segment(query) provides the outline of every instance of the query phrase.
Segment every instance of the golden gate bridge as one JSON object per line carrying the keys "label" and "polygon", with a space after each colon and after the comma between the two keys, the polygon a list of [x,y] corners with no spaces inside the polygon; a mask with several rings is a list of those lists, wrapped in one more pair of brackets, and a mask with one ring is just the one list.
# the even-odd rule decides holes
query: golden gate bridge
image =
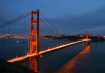
{"label": "golden gate bridge", "polygon": [[[26,52],[28,53],[22,56],[6,60],[9,62],[16,63],[14,62],[19,62],[29,59],[30,63],[30,69],[37,73],[39,72],[39,58],[40,56],[45,54],[48,53],[58,50],[63,49],[66,47],[68,47],[76,44],[83,43],[84,43],[84,48],[88,48],[89,46],[89,41],[92,39],[89,39],[89,36],[87,31],[86,34],[83,39],[77,40],[78,41],[69,42],[65,44],[62,44],[58,46],[50,48],[48,48],[45,50],[39,50],[40,46],[39,43],[40,43],[39,39],[40,41],[40,25],[39,27],[40,21],[39,23],[40,19],[40,15],[39,17],[40,13],[39,10],[35,10],[37,11],[32,11],[30,14],[30,12],[16,18],[10,21],[4,23],[0,25],[0,39],[12,38],[13,40],[13,38],[18,39],[28,39],[28,44],[26,45],[29,45],[29,52]],[[15,24],[17,23],[14,22],[21,21],[21,18],[22,20],[24,18],[28,16],[31,15],[30,20],[30,25],[23,25],[28,23],[25,23],[20,24],[20,25],[19,27],[19,22],[17,24],[17,25],[12,24],[15,23]],[[29,28],[28,32],[27,29],[27,28]],[[29,32],[29,34],[26,33]],[[25,20],[23,21],[24,22],[25,22]],[[43,25],[46,26],[48,25]],[[20,30],[17,30],[18,29]]]}

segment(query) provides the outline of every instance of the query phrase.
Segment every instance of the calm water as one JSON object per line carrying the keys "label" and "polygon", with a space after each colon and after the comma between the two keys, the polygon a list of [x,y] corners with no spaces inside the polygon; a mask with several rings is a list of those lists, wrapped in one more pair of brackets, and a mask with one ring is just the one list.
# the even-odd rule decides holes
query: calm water
{"label": "calm water", "polygon": [[[86,49],[83,50],[84,46],[83,44],[80,44],[72,46],[65,48],[64,49],[49,53],[40,58],[40,72],[43,73],[105,73],[105,42],[102,42],[98,43],[92,44],[91,43],[90,48]],[[6,40],[1,39],[0,42],[0,58],[5,59],[7,59],[22,55],[24,55],[26,51],[28,51],[27,47],[28,47],[27,43],[28,44],[27,40],[11,39],[13,40],[5,39]],[[54,45],[58,43],[60,44],[65,43],[67,43],[67,41],[52,40],[48,41],[49,40],[44,40],[40,43],[41,47],[39,47],[42,49],[40,50],[45,49]],[[4,43],[6,44],[3,44]]]}

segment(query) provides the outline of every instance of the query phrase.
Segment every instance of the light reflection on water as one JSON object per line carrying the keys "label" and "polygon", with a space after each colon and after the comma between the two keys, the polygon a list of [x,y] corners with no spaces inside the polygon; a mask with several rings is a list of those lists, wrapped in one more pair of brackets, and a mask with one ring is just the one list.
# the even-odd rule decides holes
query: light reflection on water
{"label": "light reflection on water", "polygon": [[90,49],[90,46],[89,46],[85,48],[78,54],[69,61],[59,69],[56,73],[73,73],[73,71],[76,65],[80,59],[81,58],[85,56],[85,55],[89,53]]}

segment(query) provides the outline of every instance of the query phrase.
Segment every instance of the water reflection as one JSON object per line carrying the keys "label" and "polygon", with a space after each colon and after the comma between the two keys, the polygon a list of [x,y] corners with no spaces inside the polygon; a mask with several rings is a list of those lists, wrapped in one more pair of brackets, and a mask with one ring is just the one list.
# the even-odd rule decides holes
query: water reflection
{"label": "water reflection", "polygon": [[69,61],[62,67],[57,71],[55,72],[58,73],[73,73],[73,71],[76,66],[76,65],[80,59],[81,58],[85,56],[85,55],[89,53],[90,49],[90,46],[89,46],[87,47],[86,47],[78,54]]}

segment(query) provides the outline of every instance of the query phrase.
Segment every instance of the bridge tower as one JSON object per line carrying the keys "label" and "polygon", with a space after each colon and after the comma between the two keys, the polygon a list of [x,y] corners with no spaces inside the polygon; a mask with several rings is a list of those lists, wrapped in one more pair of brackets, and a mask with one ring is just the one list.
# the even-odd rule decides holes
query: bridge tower
{"label": "bridge tower", "polygon": [[[88,47],[89,45],[89,41],[85,41],[84,44],[85,47]],[[85,37],[85,39],[89,40],[87,39],[89,39],[89,35],[87,30]]]}
{"label": "bridge tower", "polygon": [[[29,50],[30,54],[34,53],[38,54],[39,52],[39,10],[35,11],[32,11],[31,16],[31,24],[30,28],[31,26],[30,31],[30,49]],[[30,59],[30,69],[37,73],[38,71],[38,57],[34,57]]]}

